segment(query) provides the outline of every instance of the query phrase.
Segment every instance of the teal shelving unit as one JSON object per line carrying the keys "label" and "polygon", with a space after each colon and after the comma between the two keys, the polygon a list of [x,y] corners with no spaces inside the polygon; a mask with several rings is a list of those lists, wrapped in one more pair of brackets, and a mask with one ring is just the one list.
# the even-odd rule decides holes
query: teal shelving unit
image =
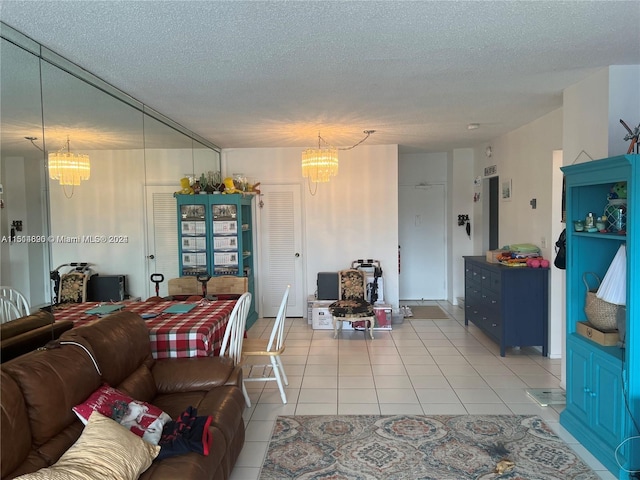
{"label": "teal shelving unit", "polygon": [[[636,478],[632,472],[640,470],[640,439],[634,438],[640,435],[640,303],[640,228],[640,155],[625,155],[563,167],[566,181],[567,237],[566,302],[566,407],[560,416],[560,423],[609,470],[620,479]],[[582,281],[584,272],[594,272],[602,279],[622,243],[626,245],[627,262],[626,327],[626,341],[624,346],[602,346],[576,332],[577,322],[587,321],[584,309],[587,288]],[[617,233],[577,232],[573,230],[573,220],[584,219],[589,212],[601,217],[607,204],[607,195],[613,184],[627,181],[626,231]]]}
{"label": "teal shelving unit", "polygon": [[254,274],[253,217],[252,207],[254,195],[230,194],[202,194],[200,195],[176,195],[177,203],[180,267],[179,276],[194,276],[207,274],[211,276],[233,275],[247,278],[248,291],[252,294],[251,306],[247,320],[247,329],[257,320],[258,315],[256,310]]}

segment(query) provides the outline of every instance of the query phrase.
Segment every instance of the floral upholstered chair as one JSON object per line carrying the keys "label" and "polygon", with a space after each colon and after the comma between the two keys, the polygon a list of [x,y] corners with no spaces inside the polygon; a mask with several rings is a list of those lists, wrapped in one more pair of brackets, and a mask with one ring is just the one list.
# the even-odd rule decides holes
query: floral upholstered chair
{"label": "floral upholstered chair", "polygon": [[60,289],[58,303],[81,303],[86,301],[87,289],[87,284],[90,276],[85,273],[79,272],[70,272],[60,276]]}
{"label": "floral upholstered chair", "polygon": [[372,340],[375,315],[373,305],[366,301],[366,275],[362,270],[352,269],[349,269],[338,272],[339,280],[339,299],[328,307],[333,318],[334,338],[337,338],[338,332],[337,323],[340,322],[340,330],[342,330],[343,322],[359,322],[363,321],[366,330],[367,326]]}

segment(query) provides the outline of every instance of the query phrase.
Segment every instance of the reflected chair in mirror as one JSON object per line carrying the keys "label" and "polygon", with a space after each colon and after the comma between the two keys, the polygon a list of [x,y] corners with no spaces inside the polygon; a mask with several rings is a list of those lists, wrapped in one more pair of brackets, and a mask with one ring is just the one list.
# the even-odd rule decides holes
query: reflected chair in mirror
{"label": "reflected chair in mirror", "polygon": [[14,288],[6,286],[0,286],[0,297],[6,299],[14,304],[17,308],[19,316],[26,316],[30,314],[30,307],[28,302],[25,297],[21,292]]}
{"label": "reflected chair in mirror", "polygon": [[58,303],[81,303],[86,302],[87,294],[87,286],[89,278],[88,274],[81,272],[70,272],[61,275],[60,280],[60,289]]}
{"label": "reflected chair in mirror", "polygon": [[[285,351],[284,336],[284,328],[286,317],[286,311],[290,287],[288,284],[284,293],[269,339],[257,338],[249,338],[245,340],[242,350],[243,364],[248,368],[248,372],[244,378],[244,382],[262,382],[273,381],[277,382],[283,404],[287,403],[286,393],[284,389],[284,385],[288,385],[288,380],[280,356]],[[253,363],[255,357],[269,357],[270,363],[261,364]]]}
{"label": "reflected chair in mirror", "polygon": [[16,304],[9,299],[8,297],[0,296],[0,325],[17,319],[22,317],[18,308]]}
{"label": "reflected chair in mirror", "polygon": [[[366,338],[366,330],[368,329],[371,339],[373,339],[373,329],[375,318],[374,306],[366,300],[366,275],[363,270],[351,269],[347,269],[338,272],[339,282],[339,299],[328,307],[333,318],[334,338],[337,338],[338,331],[342,331],[343,322],[364,322]],[[340,329],[338,330],[338,322],[340,322]]]}
{"label": "reflected chair in mirror", "polygon": [[[234,366],[239,366],[242,362],[242,352],[246,326],[246,322],[250,307],[251,301],[251,293],[247,292],[240,296],[231,313],[226,327],[219,356],[228,358],[232,361]],[[242,389],[247,406],[250,407],[251,403],[243,380]]]}

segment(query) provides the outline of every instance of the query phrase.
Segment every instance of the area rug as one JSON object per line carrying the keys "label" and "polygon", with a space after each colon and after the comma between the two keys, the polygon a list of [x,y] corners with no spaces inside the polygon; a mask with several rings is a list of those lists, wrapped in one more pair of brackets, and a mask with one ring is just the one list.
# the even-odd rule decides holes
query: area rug
{"label": "area rug", "polygon": [[449,317],[446,312],[442,310],[439,306],[410,306],[411,311],[414,315],[412,317],[408,317],[412,320],[429,319],[448,319]]}
{"label": "area rug", "polygon": [[566,480],[598,480],[598,476],[537,416],[517,415],[440,415],[436,416],[402,415],[387,416],[371,415],[347,415],[343,416],[278,416],[260,476],[260,480],[285,480],[289,479],[312,480],[487,480],[491,479]]}

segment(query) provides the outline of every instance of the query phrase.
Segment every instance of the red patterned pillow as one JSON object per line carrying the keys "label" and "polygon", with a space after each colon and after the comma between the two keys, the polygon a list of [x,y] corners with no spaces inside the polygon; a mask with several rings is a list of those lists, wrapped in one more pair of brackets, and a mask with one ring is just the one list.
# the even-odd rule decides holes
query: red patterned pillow
{"label": "red patterned pillow", "polygon": [[82,422],[86,425],[93,411],[97,411],[103,415],[116,421],[151,444],[157,445],[161,437],[162,431],[165,423],[171,420],[170,416],[157,407],[145,402],[135,400],[122,392],[108,385],[104,384],[82,403],[72,408]]}

